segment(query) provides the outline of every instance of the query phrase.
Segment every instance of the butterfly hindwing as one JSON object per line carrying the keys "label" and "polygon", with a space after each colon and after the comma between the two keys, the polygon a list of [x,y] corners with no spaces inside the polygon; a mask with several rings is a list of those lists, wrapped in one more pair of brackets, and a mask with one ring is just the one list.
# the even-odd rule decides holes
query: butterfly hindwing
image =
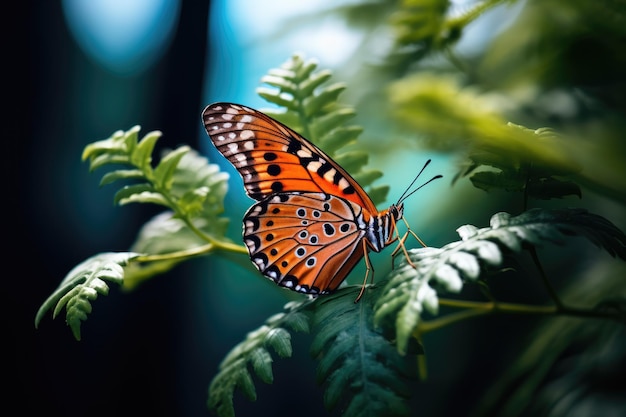
{"label": "butterfly hindwing", "polygon": [[362,213],[361,207],[347,200],[322,193],[303,193],[295,192],[274,195],[252,206],[244,218],[244,240],[254,264],[266,276],[280,285],[305,293],[320,294],[331,292],[341,283],[350,271],[363,256],[361,242],[365,232],[354,220]]}
{"label": "butterfly hindwing", "polygon": [[207,107],[203,113],[203,119],[206,130],[217,149],[229,160],[242,176],[247,194],[252,198],[259,201],[275,193],[283,193],[295,191],[306,192],[318,192],[338,196],[355,203],[372,213],[376,213],[376,208],[369,197],[352,177],[321,150],[294,131],[286,126],[262,113],[244,106],[228,103],[215,103]]}

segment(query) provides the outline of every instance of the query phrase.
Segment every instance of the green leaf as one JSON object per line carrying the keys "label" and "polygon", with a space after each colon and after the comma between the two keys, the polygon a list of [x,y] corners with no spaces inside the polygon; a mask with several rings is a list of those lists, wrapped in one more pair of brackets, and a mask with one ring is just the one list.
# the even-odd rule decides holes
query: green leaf
{"label": "green leaf", "polygon": [[362,167],[368,163],[369,156],[367,152],[361,151],[348,151],[340,154],[336,156],[336,162],[345,169],[349,171],[355,172],[359,172]]}
{"label": "green leaf", "polygon": [[363,128],[359,126],[340,126],[323,135],[320,137],[319,144],[327,153],[332,154],[336,153],[337,150],[349,144],[356,142],[358,137],[363,132]]}
{"label": "green leaf", "polygon": [[319,299],[314,305],[315,309],[314,324],[314,340],[311,346],[311,354],[319,360],[317,379],[326,385],[324,400],[325,406],[330,410],[341,407],[343,416],[401,416],[408,415],[408,407],[406,401],[410,393],[407,385],[409,381],[415,378],[414,367],[415,356],[401,356],[394,347],[373,324],[373,305],[381,290],[375,287],[368,288],[359,303],[354,303],[360,287],[348,287],[329,296]]}
{"label": "green leaf", "polygon": [[114,204],[120,204],[121,201],[129,198],[134,195],[139,195],[143,193],[150,194],[154,194],[155,192],[154,188],[151,184],[147,183],[142,183],[138,184],[128,185],[122,188],[115,194],[114,199]]}
{"label": "green leaf", "polygon": [[100,186],[106,185],[118,180],[127,179],[143,179],[144,175],[142,171],[137,169],[131,169],[127,170],[119,170],[113,171],[108,173],[103,176],[100,182]]}
{"label": "green leaf", "polygon": [[84,261],[69,272],[55,291],[40,307],[35,318],[35,328],[39,325],[44,315],[54,306],[53,319],[66,307],[66,322],[71,329],[76,340],[80,340],[81,336],[80,330],[82,321],[86,320],[92,309],[91,302],[97,298],[98,294],[108,295],[108,288],[107,281],[122,285],[124,278],[124,267],[140,254],[130,252],[126,253],[103,253],[92,257]]}
{"label": "green leaf", "polygon": [[345,84],[341,83],[336,83],[321,90],[318,94],[304,98],[304,108],[305,114],[308,118],[312,115],[319,114],[322,109],[335,103],[340,95],[346,88]]}
{"label": "green leaf", "polygon": [[155,144],[162,134],[160,131],[152,131],[145,135],[130,154],[131,165],[132,164],[145,171],[151,167],[152,155]]}
{"label": "green leaf", "polygon": [[354,117],[356,114],[354,110],[349,108],[341,108],[319,117],[311,124],[311,128],[314,137],[321,137],[327,132],[338,127]]}
{"label": "green leaf", "polygon": [[437,248],[412,249],[408,251],[412,266],[403,258],[399,267],[390,273],[382,294],[376,302],[374,318],[376,324],[381,325],[394,322],[398,352],[405,353],[411,338],[420,323],[423,311],[437,314],[439,292],[459,293],[465,281],[476,281],[484,274],[501,265],[504,259],[503,251],[510,250],[516,252],[529,245],[537,246],[546,243],[564,244],[571,236],[583,236],[612,255],[626,260],[626,235],[605,218],[580,209],[533,209],[516,216],[505,213],[498,213],[491,218],[490,227],[480,229],[470,225],[461,226],[457,230],[462,240]]}
{"label": "green leaf", "polygon": [[266,88],[257,88],[256,93],[261,97],[267,101],[271,103],[275,104],[281,107],[285,107],[290,106],[293,101],[292,97],[284,96],[281,91],[270,90]]}
{"label": "green leaf", "polygon": [[309,321],[309,307],[312,300],[305,300],[297,303],[292,302],[285,305],[285,312],[274,316],[267,320],[265,324],[258,329],[249,333],[246,339],[232,349],[219,366],[219,371],[210,384],[208,403],[209,408],[220,416],[234,416],[233,397],[235,389],[240,388],[250,400],[256,400],[256,392],[252,378],[247,367],[251,366],[257,376],[265,383],[272,383],[273,379],[272,368],[272,357],[268,348],[272,347],[281,357],[290,357],[292,352],[291,343],[291,336],[287,328],[296,331],[308,330],[308,324],[303,323]]}
{"label": "green leaf", "polygon": [[332,78],[332,71],[328,70],[321,70],[312,74],[307,78],[300,83],[298,93],[300,98],[304,98],[312,96],[317,88]]}
{"label": "green leaf", "polygon": [[140,128],[139,126],[135,126],[125,132],[121,130],[116,131],[112,136],[107,139],[88,144],[83,151],[82,158],[83,161],[88,159],[92,160],[97,157],[103,154],[110,154],[108,155],[121,154],[130,155],[137,141],[137,135]]}
{"label": "green leaf", "polygon": [[296,91],[297,87],[292,80],[281,76],[269,74],[261,78],[261,82],[277,88],[279,90],[293,95]]}
{"label": "green leaf", "polygon": [[174,173],[178,164],[185,154],[191,150],[188,146],[182,146],[168,153],[163,157],[158,165],[154,170],[154,176],[157,187],[162,191],[171,189]]}
{"label": "green leaf", "polygon": [[89,169],[91,173],[92,172],[106,165],[119,164],[121,165],[126,164],[130,164],[130,159],[128,155],[122,154],[102,154],[97,156],[90,160],[90,165]]}

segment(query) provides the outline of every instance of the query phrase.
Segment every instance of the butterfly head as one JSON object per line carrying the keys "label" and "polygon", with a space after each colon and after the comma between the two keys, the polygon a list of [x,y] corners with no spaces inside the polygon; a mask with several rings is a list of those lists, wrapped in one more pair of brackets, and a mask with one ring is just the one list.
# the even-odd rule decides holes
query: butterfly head
{"label": "butterfly head", "polygon": [[397,204],[392,204],[389,209],[389,212],[395,221],[402,219],[403,215],[404,205],[405,204],[401,202]]}

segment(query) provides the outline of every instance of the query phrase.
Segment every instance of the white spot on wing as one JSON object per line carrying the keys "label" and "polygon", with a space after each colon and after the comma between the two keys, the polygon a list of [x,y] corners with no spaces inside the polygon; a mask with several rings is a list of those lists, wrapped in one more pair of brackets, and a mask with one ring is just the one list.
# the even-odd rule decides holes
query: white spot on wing
{"label": "white spot on wing", "polygon": [[254,134],[254,132],[250,130],[244,130],[240,132],[240,137],[245,140],[246,139],[251,139],[255,137]]}
{"label": "white spot on wing", "polygon": [[322,165],[321,162],[317,161],[312,161],[314,162],[310,162],[307,166],[307,169],[309,169],[309,171],[315,172],[319,171],[318,170],[321,166]]}
{"label": "white spot on wing", "polygon": [[334,168],[329,169],[324,175],[324,179],[325,179],[329,182],[333,182],[336,171]]}

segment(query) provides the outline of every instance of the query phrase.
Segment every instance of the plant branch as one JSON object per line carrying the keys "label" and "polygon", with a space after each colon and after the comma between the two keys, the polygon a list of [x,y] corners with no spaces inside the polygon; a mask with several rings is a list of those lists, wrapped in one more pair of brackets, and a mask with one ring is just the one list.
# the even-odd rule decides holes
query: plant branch
{"label": "plant branch", "polygon": [[434,330],[445,327],[460,321],[479,316],[489,314],[515,314],[538,315],[559,315],[586,318],[593,318],[619,320],[621,319],[610,311],[605,311],[559,306],[536,306],[523,304],[494,302],[479,302],[448,299],[439,299],[439,304],[445,306],[466,309],[459,312],[451,313],[433,320],[423,322],[419,324],[414,334],[417,337]]}

